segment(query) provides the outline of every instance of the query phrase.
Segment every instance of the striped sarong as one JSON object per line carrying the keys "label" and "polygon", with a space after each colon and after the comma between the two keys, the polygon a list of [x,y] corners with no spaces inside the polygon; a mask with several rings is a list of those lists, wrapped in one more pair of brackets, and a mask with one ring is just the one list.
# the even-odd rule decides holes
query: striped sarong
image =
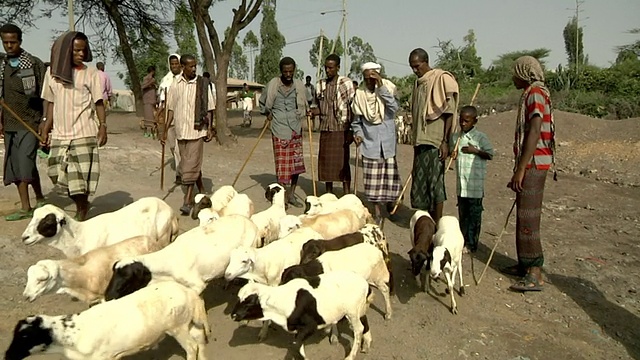
{"label": "striped sarong", "polygon": [[182,184],[187,185],[195,184],[198,179],[201,175],[201,171],[203,162],[204,146],[204,141],[203,137],[198,139],[190,140],[178,140],[178,147],[180,154],[180,159],[178,165],[179,173],[181,174]]}
{"label": "striped sarong", "polygon": [[294,131],[291,139],[282,139],[272,136],[272,142],[273,146],[275,167],[277,182],[281,184],[290,184],[292,175],[300,174],[305,172],[304,158],[303,153],[303,144],[302,135],[298,134]]}
{"label": "striped sarong", "polygon": [[544,262],[543,252],[540,235],[540,229],[542,205],[544,192],[544,188],[548,170],[539,170],[532,168],[526,170],[523,182],[523,191],[516,194],[516,204],[517,208],[516,223],[516,245],[519,265],[524,268],[535,267],[542,267]]}
{"label": "striped sarong", "polygon": [[350,155],[349,145],[346,141],[346,132],[342,131],[322,131],[320,137],[319,143],[318,164],[318,181],[325,182],[344,182],[351,181],[351,174],[349,161]]}
{"label": "striped sarong", "polygon": [[411,207],[426,211],[435,211],[436,205],[446,200],[446,193],[444,179],[444,171],[445,166],[439,158],[439,149],[433,146],[427,145],[414,146],[414,156],[412,177],[411,198]]}
{"label": "striped sarong", "polygon": [[48,161],[48,175],[53,183],[68,191],[69,195],[91,195],[95,194],[97,188],[100,172],[100,164],[99,160],[97,139],[94,137],[89,137],[72,140],[61,140],[51,139],[50,155]]}
{"label": "striped sarong", "polygon": [[384,159],[373,159],[362,157],[363,174],[364,182],[364,190],[367,200],[371,202],[393,202],[397,200],[401,190],[401,181],[395,157]]}

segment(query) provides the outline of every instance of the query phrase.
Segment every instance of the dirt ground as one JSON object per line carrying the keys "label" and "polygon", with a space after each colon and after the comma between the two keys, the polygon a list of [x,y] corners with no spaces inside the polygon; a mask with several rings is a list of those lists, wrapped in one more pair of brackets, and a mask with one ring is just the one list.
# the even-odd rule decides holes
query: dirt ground
{"label": "dirt ground", "polygon": [[[497,267],[514,263],[514,216],[480,287],[475,285],[515,195],[506,186],[511,174],[513,133],[515,112],[507,112],[480,119],[479,127],[493,142],[497,155],[489,165],[481,248],[473,257],[465,256],[463,269],[467,295],[458,299],[459,316],[450,313],[442,282],[434,284],[435,292],[420,293],[410,272],[407,254],[409,247],[408,223],[413,210],[402,206],[397,223],[387,222],[385,232],[390,244],[397,294],[393,299],[394,317],[386,322],[381,314],[382,298],[378,292],[369,316],[374,341],[370,353],[358,355],[360,359],[630,359],[640,359],[640,299],[638,295],[640,270],[640,216],[638,210],[640,193],[640,120],[606,121],[561,112],[557,113],[559,181],[555,182],[549,176],[546,189],[542,227],[547,285],[542,293],[521,294],[510,292],[507,287],[516,280],[497,273]],[[159,190],[160,145],[152,140],[144,138],[133,115],[112,114],[109,118],[109,143],[100,151],[102,172],[98,192],[92,199],[91,216],[117,209],[143,196],[160,196],[177,209],[182,202],[181,188],[171,188],[174,172],[167,166],[165,192]],[[28,267],[40,259],[63,257],[56,249],[42,245],[24,246],[19,237],[29,221],[9,223],[0,220],[0,285],[0,349],[7,349],[15,322],[30,314],[65,314],[83,310],[87,306],[62,295],[46,295],[30,303],[21,297]],[[230,319],[229,312],[235,301],[233,292],[222,290],[222,282],[213,282],[204,293],[213,333],[207,349],[210,359],[285,359],[292,336],[278,328],[273,330],[266,343],[257,343],[258,322],[242,328]],[[252,129],[241,129],[239,116],[231,120],[232,129],[238,136],[238,144],[227,149],[207,143],[204,167],[205,185],[213,189],[232,182],[259,134],[263,119],[256,117]],[[270,138],[263,138],[235,187],[255,200],[257,211],[267,207],[262,188],[275,180]],[[306,351],[311,359],[342,359],[350,345],[350,330],[344,330],[340,345],[332,346],[320,332],[309,340]],[[140,354],[133,359],[182,359],[185,355],[173,339],[165,339],[156,350]],[[15,186],[0,188],[0,212],[9,213],[18,204]],[[410,146],[400,144],[398,158],[403,181],[411,168],[412,150]],[[42,178],[48,201],[73,212],[70,201],[51,192],[51,181]],[[446,214],[456,214],[454,171],[446,178],[449,198],[445,207]],[[300,198],[312,193],[311,167],[308,161],[308,144],[305,139],[308,172],[301,179]],[[182,231],[196,226],[196,221],[183,217],[180,224]],[[44,161],[40,160],[41,173],[46,174]],[[363,190],[360,173],[357,190]],[[299,214],[301,209],[290,208],[290,213]],[[59,358],[54,356],[39,356],[48,359]]]}

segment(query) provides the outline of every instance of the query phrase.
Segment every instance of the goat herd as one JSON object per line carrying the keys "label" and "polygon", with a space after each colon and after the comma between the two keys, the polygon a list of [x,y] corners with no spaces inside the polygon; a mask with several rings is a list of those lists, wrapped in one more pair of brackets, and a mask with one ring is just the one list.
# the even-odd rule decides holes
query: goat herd
{"label": "goat herd", "polygon": [[[278,184],[270,184],[264,193],[271,206],[255,215],[253,201],[230,186],[224,186],[209,196],[198,194],[191,217],[200,221],[198,226],[178,236],[178,216],[169,205],[155,197],[142,198],[119,210],[100,215],[83,222],[77,222],[60,208],[50,205],[37,209],[22,236],[24,245],[47,244],[62,251],[67,258],[60,260],[42,260],[29,267],[23,295],[31,301],[47,293],[65,293],[89,305],[88,309],[76,314],[52,316],[34,315],[20,320],[15,327],[12,341],[5,355],[5,360],[21,360],[37,352],[61,353],[68,359],[118,359],[152,348],[166,335],[174,337],[186,353],[186,360],[204,359],[210,331],[205,305],[200,295],[211,280],[223,277],[227,280],[243,279],[247,282],[237,293],[238,301],[231,314],[233,320],[245,323],[251,320],[263,321],[259,339],[265,339],[271,321],[295,335],[294,348],[304,358],[304,341],[318,329],[327,329],[331,343],[337,341],[337,323],[345,317],[353,330],[353,343],[346,360],[355,359],[357,351],[367,352],[372,340],[366,313],[372,299],[371,285],[382,293],[386,305],[385,320],[392,317],[390,297],[393,293],[393,281],[387,241],[380,227],[374,224],[370,213],[356,195],[345,195],[339,198],[331,194],[307,197],[307,211],[301,216],[286,215],[285,190]],[[413,274],[420,277],[422,288],[426,290],[427,280],[444,274],[451,297],[451,311],[458,313],[452,289],[457,271],[460,277],[460,295],[464,292],[461,268],[463,240],[456,217],[444,216],[437,225],[426,211],[416,211],[410,222],[413,249],[409,252]]]}

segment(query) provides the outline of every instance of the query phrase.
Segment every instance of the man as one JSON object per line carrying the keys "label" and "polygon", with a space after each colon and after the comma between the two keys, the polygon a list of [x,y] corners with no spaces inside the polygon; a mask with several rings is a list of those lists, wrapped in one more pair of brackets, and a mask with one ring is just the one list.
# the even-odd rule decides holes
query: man
{"label": "man", "polygon": [[[63,34],[54,42],[51,53],[51,65],[46,74],[41,97],[48,102],[46,121],[41,130],[46,143],[50,139],[50,152],[48,173],[53,183],[65,188],[76,206],[76,219],[82,221],[86,219],[89,208],[88,196],[94,194],[97,188],[100,172],[98,147],[107,144],[107,129],[103,93],[99,71],[88,67],[83,63],[92,61],[92,55],[86,34],[70,31]],[[96,114],[99,122],[94,121]]]}
{"label": "man", "polygon": [[[165,99],[169,89],[176,80],[179,79],[182,73],[182,66],[180,63],[180,55],[176,54],[170,54],[168,58],[168,63],[170,71],[163,77],[159,86],[158,91],[159,104],[158,108],[159,116],[159,127],[160,131],[164,132],[166,125]],[[160,139],[166,138],[169,145],[169,148],[174,158],[173,167],[176,171],[175,184],[181,184],[181,175],[179,166],[180,160],[180,152],[177,143],[175,128],[173,125],[167,129],[168,134],[159,134]]]}
{"label": "man", "polygon": [[396,86],[390,81],[380,77],[381,65],[369,62],[361,66],[364,79],[364,89],[357,89],[352,106],[354,117],[352,124],[356,146],[361,146],[362,161],[364,177],[364,187],[367,200],[373,203],[375,208],[375,220],[379,225],[382,221],[381,204],[385,203],[388,211],[392,211],[393,205],[400,193],[402,186],[396,160],[396,136],[395,115],[399,106],[395,98]]}
{"label": "man", "polygon": [[111,106],[111,100],[113,96],[113,92],[110,78],[105,71],[105,64],[102,62],[97,62],[95,67],[99,70],[99,74],[101,81],[103,91],[102,95],[105,108],[105,110],[110,110]]}
{"label": "man", "polygon": [[250,127],[252,122],[252,117],[253,103],[255,95],[253,91],[251,91],[249,85],[246,83],[244,83],[242,92],[241,92],[240,96],[242,100],[243,112],[243,122],[242,126]]}
{"label": "man", "polygon": [[516,192],[516,241],[518,264],[501,270],[506,274],[522,276],[521,280],[509,288],[516,291],[539,291],[543,289],[542,269],[544,258],[540,235],[540,222],[546,177],[549,169],[554,168],[554,180],[556,179],[555,168],[555,130],[550,93],[544,82],[544,72],[538,60],[530,56],[523,56],[514,61],[513,74],[513,81],[516,88],[523,91],[519,106],[514,146],[515,164],[512,178],[507,186]]}
{"label": "man", "polygon": [[312,102],[316,95],[316,93],[315,86],[311,83],[312,77],[308,75],[307,75],[305,79],[305,85],[304,83],[306,94],[307,99],[309,99],[308,102],[309,107],[311,107]]}
{"label": "man", "polygon": [[144,115],[145,130],[144,137],[154,137],[157,129],[157,124],[155,118],[155,111],[157,99],[156,96],[157,83],[155,79],[155,73],[156,71],[155,66],[149,66],[147,70],[147,75],[144,77],[141,85],[143,93]]}
{"label": "man", "polygon": [[288,191],[287,202],[296,207],[303,207],[301,203],[295,198],[295,192],[298,180],[300,174],[305,172],[302,135],[302,125],[308,109],[308,97],[302,82],[293,78],[296,70],[296,63],[291,57],[284,57],[279,64],[281,76],[273,78],[267,85],[259,100],[261,114],[267,115],[267,120],[271,122],[272,139],[276,172],[277,182],[283,186],[291,185]]}
{"label": "man", "polygon": [[347,77],[337,75],[340,69],[340,57],[332,53],[325,59],[325,67],[326,79],[321,79],[316,86],[316,103],[319,107],[310,109],[310,115],[320,116],[320,135],[318,159],[318,180],[326,183],[326,192],[333,193],[333,181],[339,181],[343,183],[343,190],[345,194],[351,192],[350,187],[351,176],[349,160],[350,156],[349,147],[352,141],[353,136],[350,129],[351,125],[351,103],[355,94],[352,80]]}
{"label": "man", "polygon": [[412,107],[414,150],[413,168],[412,173],[411,204],[413,208],[428,211],[437,223],[442,216],[443,204],[446,199],[444,176],[445,169],[444,162],[449,154],[448,141],[454,116],[457,112],[459,90],[458,85],[453,75],[441,69],[432,69],[429,65],[427,52],[420,47],[412,51],[409,56],[409,64],[418,78],[414,87],[412,98]]}
{"label": "man", "polygon": [[[0,35],[6,54],[5,58],[0,59],[0,101],[3,101],[34,130],[38,129],[40,121],[43,115],[42,102],[40,98],[46,68],[40,59],[30,54],[21,48],[22,38],[22,30],[14,25],[8,24],[0,27]],[[8,112],[0,109],[0,136],[4,136],[5,150],[3,178],[3,185],[16,184],[21,203],[21,209],[4,217],[8,221],[16,221],[31,217],[33,210],[30,203],[28,185],[31,184],[36,196],[36,207],[44,206],[44,197],[42,192],[39,174],[36,164],[36,156],[38,148],[38,141],[35,135],[31,132]]]}
{"label": "man", "polygon": [[170,88],[167,99],[168,116],[164,136],[161,140],[163,146],[167,140],[168,128],[172,126],[175,119],[175,131],[181,158],[179,166],[182,177],[182,182],[187,188],[182,207],[180,209],[182,215],[189,215],[193,206],[194,192],[193,194],[194,185],[197,185],[199,192],[205,192],[202,180],[202,167],[204,148],[204,143],[213,140],[213,111],[215,107],[215,100],[207,79],[196,75],[197,60],[193,55],[183,55],[180,60],[183,70],[182,74]]}

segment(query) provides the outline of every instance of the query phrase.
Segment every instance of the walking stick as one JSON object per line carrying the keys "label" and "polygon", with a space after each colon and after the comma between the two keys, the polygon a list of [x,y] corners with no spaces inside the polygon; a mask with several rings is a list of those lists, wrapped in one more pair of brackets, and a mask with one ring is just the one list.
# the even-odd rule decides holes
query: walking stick
{"label": "walking stick", "polygon": [[359,148],[360,144],[356,144],[355,164],[354,181],[354,185],[353,194],[357,194],[357,189],[358,171],[358,164],[360,157],[360,152]]}
{"label": "walking stick", "polygon": [[0,99],[0,105],[5,109],[17,120],[30,132],[38,139],[40,143],[44,143],[44,138],[35,130],[30,126],[16,113],[3,101],[5,100]]}
{"label": "walking stick", "polygon": [[479,285],[489,266],[491,262],[496,249],[499,244],[504,233],[505,232],[509,222],[509,219],[516,205],[516,200],[514,200],[510,210],[506,218],[505,223],[493,247],[489,257],[481,274],[476,284],[477,285]]}
{"label": "walking stick", "polygon": [[[160,183],[160,187],[161,191],[164,191],[165,166],[165,144],[162,144],[161,156],[161,160]],[[165,140],[167,137],[167,133],[168,129],[166,125],[167,125],[168,116],[167,95],[167,88],[164,89],[165,94],[164,113],[165,111],[164,123],[163,125],[164,127],[162,136]],[[176,164],[176,168],[180,165]]]}
{"label": "walking stick", "polygon": [[[481,85],[482,84],[478,83],[469,105],[473,105],[479,91]],[[460,133],[457,139],[453,150],[451,153],[457,151],[462,135]],[[452,164],[454,160],[453,157],[450,157],[447,167],[445,169],[445,174],[450,169]],[[454,128],[454,133],[456,132],[458,123],[456,121]]]}
{"label": "walking stick", "polygon": [[311,116],[307,114],[307,123],[309,135],[309,150],[310,158],[312,173],[312,178],[313,190],[314,196],[317,196],[317,188],[315,178],[315,169],[313,153],[313,147],[312,128],[313,124],[312,123]]}
{"label": "walking stick", "polygon": [[270,122],[270,120],[266,119],[262,130],[254,146],[245,161],[240,170],[236,176],[231,186],[235,186],[236,183],[239,177],[250,159],[255,150],[259,144],[265,132],[269,126]]}

